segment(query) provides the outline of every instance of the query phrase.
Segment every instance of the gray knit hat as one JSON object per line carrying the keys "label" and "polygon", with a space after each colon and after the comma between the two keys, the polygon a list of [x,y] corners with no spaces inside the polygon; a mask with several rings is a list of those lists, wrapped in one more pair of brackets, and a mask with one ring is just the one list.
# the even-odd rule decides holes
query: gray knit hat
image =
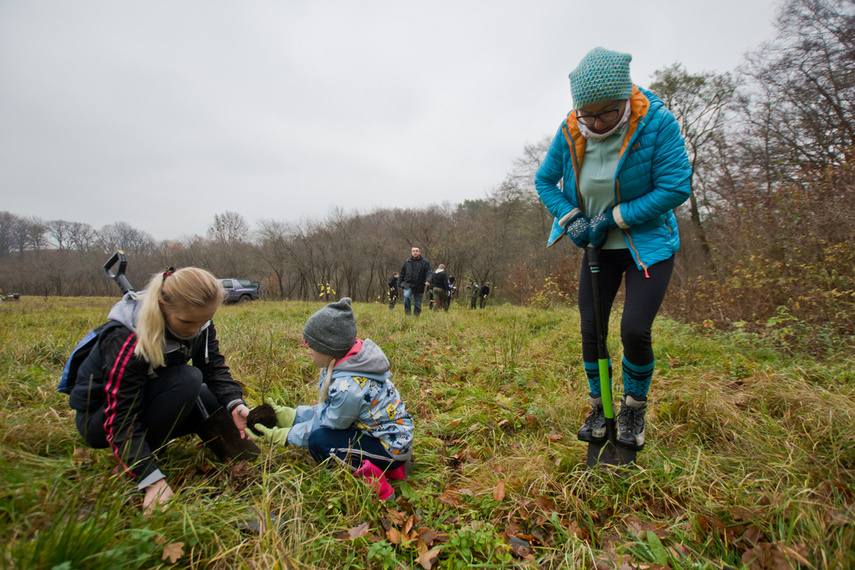
{"label": "gray knit hat", "polygon": [[574,109],[578,110],[592,104],[627,99],[632,95],[633,84],[630,75],[630,63],[633,57],[629,54],[608,50],[600,46],[588,52],[578,65],[569,75]]}
{"label": "gray knit hat", "polygon": [[317,352],[337,358],[343,357],[355,343],[357,332],[355,318],[351,308],[351,299],[346,297],[334,303],[330,303],[309,317],[303,329],[303,337],[308,346]]}

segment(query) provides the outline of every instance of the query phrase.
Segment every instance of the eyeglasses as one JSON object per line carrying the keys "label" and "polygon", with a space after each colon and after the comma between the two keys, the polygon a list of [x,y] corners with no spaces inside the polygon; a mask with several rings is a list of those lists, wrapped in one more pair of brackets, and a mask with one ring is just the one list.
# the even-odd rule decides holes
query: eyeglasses
{"label": "eyeglasses", "polygon": [[581,123],[587,126],[593,126],[597,120],[599,120],[604,123],[612,122],[618,118],[621,106],[619,105],[617,108],[590,115],[580,115],[578,110],[576,113],[577,120]]}

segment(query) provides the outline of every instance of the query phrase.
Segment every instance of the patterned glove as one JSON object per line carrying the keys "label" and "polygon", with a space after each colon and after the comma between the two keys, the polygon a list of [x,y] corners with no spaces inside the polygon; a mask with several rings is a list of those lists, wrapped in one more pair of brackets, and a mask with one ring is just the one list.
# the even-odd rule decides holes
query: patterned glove
{"label": "patterned glove", "polygon": [[615,221],[611,208],[596,216],[590,220],[588,236],[591,246],[598,248],[604,244],[608,236],[608,233],[611,229],[619,227]]}
{"label": "patterned glove", "polygon": [[296,410],[297,409],[278,405],[271,400],[267,400],[267,404],[271,406],[275,411],[277,422],[277,427],[282,428],[289,428],[293,426],[296,415]]}
{"label": "patterned glove", "polygon": [[590,221],[585,215],[580,212],[571,218],[564,228],[566,232],[577,247],[584,249],[589,243],[589,229]]}
{"label": "patterned glove", "polygon": [[246,433],[249,438],[257,442],[261,442],[272,445],[278,445],[284,447],[288,444],[287,437],[290,431],[290,428],[269,428],[257,423],[253,429],[262,435],[258,435],[251,433],[251,430],[247,430]]}

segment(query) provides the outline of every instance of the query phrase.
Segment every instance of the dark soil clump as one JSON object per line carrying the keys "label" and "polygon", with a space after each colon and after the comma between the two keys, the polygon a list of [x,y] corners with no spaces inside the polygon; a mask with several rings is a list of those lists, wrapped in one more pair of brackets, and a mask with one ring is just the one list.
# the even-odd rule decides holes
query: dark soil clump
{"label": "dark soil clump", "polygon": [[260,424],[268,428],[272,428],[277,426],[277,423],[275,411],[269,404],[263,404],[252,409],[247,416],[247,427],[251,430],[253,434],[262,435],[254,429],[256,424]]}

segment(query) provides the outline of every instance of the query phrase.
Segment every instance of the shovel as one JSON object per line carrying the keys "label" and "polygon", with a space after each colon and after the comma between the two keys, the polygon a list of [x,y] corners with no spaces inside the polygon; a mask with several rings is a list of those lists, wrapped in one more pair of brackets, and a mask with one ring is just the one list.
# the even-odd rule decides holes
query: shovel
{"label": "shovel", "polygon": [[602,401],[605,416],[607,437],[605,441],[599,443],[589,442],[587,452],[587,467],[597,467],[601,469],[628,465],[636,461],[636,451],[618,447],[608,362],[608,356],[605,331],[605,316],[601,298],[601,293],[599,283],[599,248],[588,247],[587,251],[588,263],[591,274],[591,282],[595,316],[595,325],[597,337],[598,362]]}
{"label": "shovel", "polygon": [[[125,275],[127,264],[126,256],[122,250],[118,250],[104,265],[103,268],[107,277],[116,281],[122,291],[123,295],[134,290]],[[112,268],[118,263],[118,269],[113,273]]]}

